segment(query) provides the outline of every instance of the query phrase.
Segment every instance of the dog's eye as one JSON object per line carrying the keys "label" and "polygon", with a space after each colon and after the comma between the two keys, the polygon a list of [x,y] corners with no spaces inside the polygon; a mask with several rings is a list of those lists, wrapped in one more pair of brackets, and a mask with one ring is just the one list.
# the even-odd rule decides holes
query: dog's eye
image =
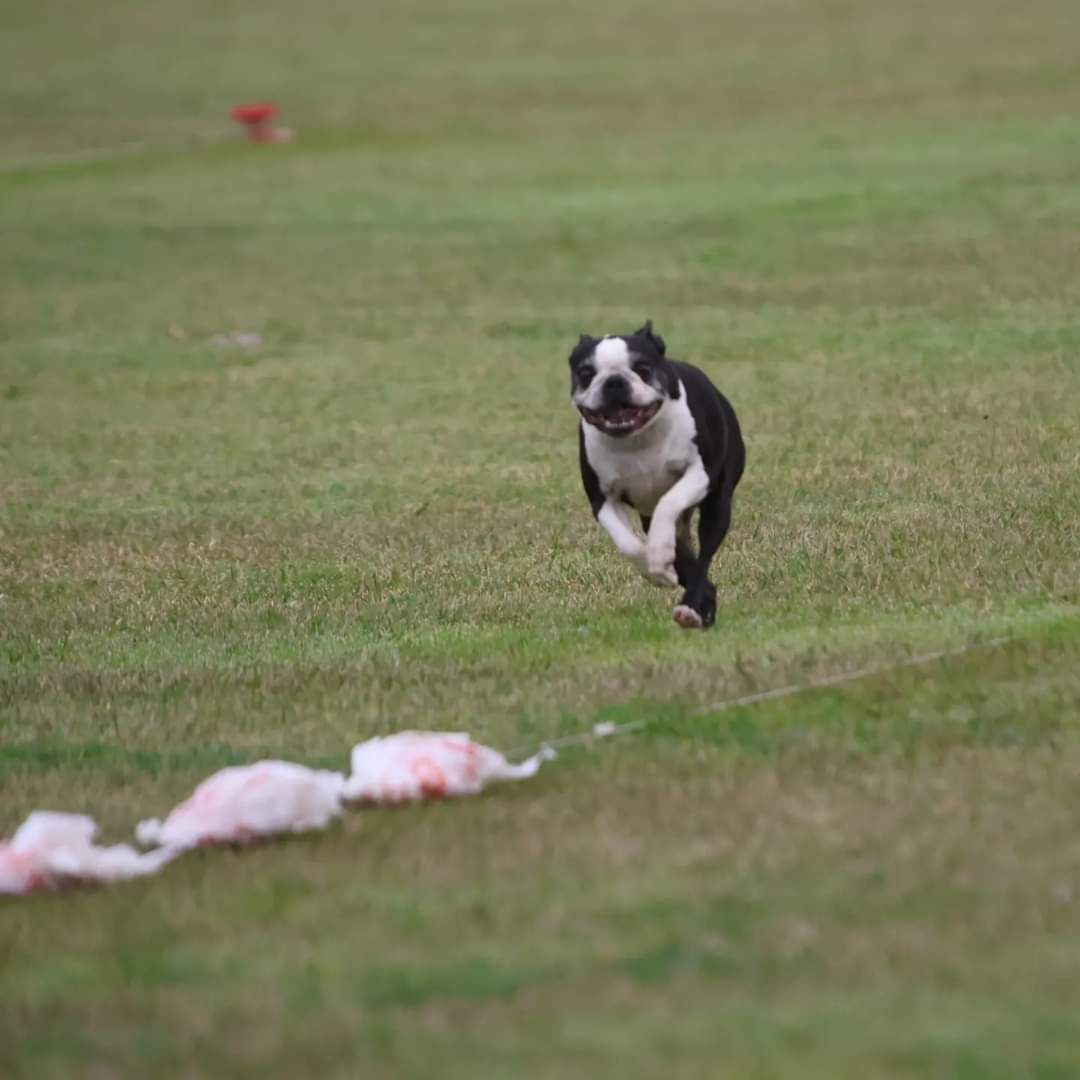
{"label": "dog's eye", "polygon": [[589,366],[584,366],[578,369],[577,376],[580,383],[584,386],[589,384],[592,380],[595,374],[595,369]]}
{"label": "dog's eye", "polygon": [[647,364],[638,362],[633,365],[633,371],[638,377],[647,382],[650,378],[652,373],[650,366]]}

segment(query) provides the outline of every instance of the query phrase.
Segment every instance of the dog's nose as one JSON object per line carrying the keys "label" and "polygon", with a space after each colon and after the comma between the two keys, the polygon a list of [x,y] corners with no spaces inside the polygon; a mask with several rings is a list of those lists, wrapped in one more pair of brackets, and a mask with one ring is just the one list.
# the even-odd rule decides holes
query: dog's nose
{"label": "dog's nose", "polygon": [[626,379],[620,375],[613,375],[605,381],[603,388],[603,401],[605,405],[620,405],[631,404],[631,394],[629,385]]}

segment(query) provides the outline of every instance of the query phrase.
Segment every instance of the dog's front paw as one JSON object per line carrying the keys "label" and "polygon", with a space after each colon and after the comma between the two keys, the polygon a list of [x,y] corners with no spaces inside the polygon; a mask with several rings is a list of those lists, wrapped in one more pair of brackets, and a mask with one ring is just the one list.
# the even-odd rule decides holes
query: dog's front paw
{"label": "dog's front paw", "polygon": [[644,560],[636,565],[637,570],[646,581],[658,587],[668,588],[678,585],[677,577],[673,566],[656,572],[651,571],[648,564]]}
{"label": "dog's front paw", "polygon": [[673,553],[671,558],[665,560],[662,556],[653,558],[653,554],[650,550],[645,563],[645,577],[660,589],[670,589],[678,584],[678,576],[675,570],[675,557]]}
{"label": "dog's front paw", "polygon": [[674,564],[675,551],[673,545],[660,545],[652,544],[647,547],[646,558],[645,576],[654,584],[660,587],[673,587],[679,584]]}
{"label": "dog's front paw", "polygon": [[658,587],[667,587],[677,585],[677,576],[673,566],[667,567],[651,568],[649,561],[643,554],[642,558],[633,561],[637,571],[646,581]]}

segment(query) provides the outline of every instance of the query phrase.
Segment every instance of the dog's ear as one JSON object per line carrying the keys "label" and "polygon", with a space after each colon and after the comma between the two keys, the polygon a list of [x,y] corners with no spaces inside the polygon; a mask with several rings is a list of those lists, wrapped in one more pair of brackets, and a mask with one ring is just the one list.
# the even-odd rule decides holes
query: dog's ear
{"label": "dog's ear", "polygon": [[591,335],[582,333],[577,344],[572,351],[569,358],[569,362],[572,367],[577,364],[580,360],[592,353],[600,340]]}
{"label": "dog's ear", "polygon": [[653,330],[652,320],[648,319],[645,323],[639,330],[635,331],[634,336],[639,336],[648,339],[661,356],[665,355],[666,351],[666,344],[663,338]]}

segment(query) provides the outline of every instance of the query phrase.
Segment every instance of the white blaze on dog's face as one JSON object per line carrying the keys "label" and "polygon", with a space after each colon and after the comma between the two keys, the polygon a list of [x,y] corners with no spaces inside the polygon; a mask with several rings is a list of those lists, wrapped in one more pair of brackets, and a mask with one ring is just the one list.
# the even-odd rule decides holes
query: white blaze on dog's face
{"label": "white blaze on dog's face", "polygon": [[572,400],[586,422],[605,434],[616,437],[623,437],[643,430],[655,419],[666,400],[678,394],[671,389],[678,383],[664,354],[665,344],[648,323],[639,330],[628,336],[609,335],[599,339],[584,334],[570,357]]}

